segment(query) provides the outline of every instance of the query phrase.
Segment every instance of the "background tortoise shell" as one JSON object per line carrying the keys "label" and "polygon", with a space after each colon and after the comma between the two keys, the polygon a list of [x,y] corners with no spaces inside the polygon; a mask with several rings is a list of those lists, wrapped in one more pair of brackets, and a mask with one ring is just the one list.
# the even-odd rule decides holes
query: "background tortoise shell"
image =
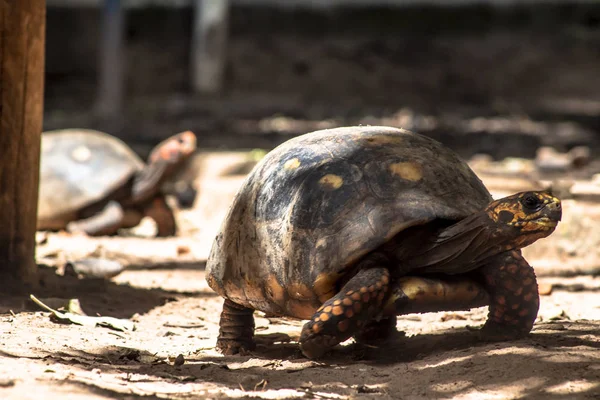
{"label": "background tortoise shell", "polygon": [[144,168],[145,164],[137,154],[122,141],[110,135],[95,130],[79,129],[66,129],[43,132],[41,146],[40,187],[39,191],[38,222],[39,227],[62,227],[71,220],[70,215],[95,202],[101,200],[123,185],[135,174]]}
{"label": "background tortoise shell", "polygon": [[322,130],[296,137],[280,145],[265,156],[244,181],[214,242],[207,264],[207,280],[210,287],[222,296],[238,304],[269,313],[309,319],[320,305],[336,293],[338,281],[347,275],[352,264],[406,228],[438,218],[457,220],[483,209],[493,198],[477,176],[457,154],[431,138],[404,130],[386,127],[362,126]]}

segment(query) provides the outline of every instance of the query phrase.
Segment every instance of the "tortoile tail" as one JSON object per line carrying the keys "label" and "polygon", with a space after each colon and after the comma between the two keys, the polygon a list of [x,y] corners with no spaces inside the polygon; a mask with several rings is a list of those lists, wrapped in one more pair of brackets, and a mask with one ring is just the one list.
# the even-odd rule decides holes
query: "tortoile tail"
{"label": "tortoile tail", "polygon": [[395,329],[396,315],[415,312],[461,309],[489,305],[489,316],[481,332],[486,337],[499,340],[516,338],[529,333],[537,315],[539,300],[535,272],[520,253],[520,249],[552,233],[561,218],[561,201],[547,192],[525,192],[494,200],[482,182],[459,156],[430,137],[391,127],[361,126],[316,131],[291,139],[271,151],[253,170],[242,185],[213,244],[207,265],[208,285],[225,299],[221,316],[217,347],[225,354],[253,349],[254,311],[308,320],[301,331],[300,349],[309,358],[320,357],[335,345],[351,337],[363,342],[384,338]]}

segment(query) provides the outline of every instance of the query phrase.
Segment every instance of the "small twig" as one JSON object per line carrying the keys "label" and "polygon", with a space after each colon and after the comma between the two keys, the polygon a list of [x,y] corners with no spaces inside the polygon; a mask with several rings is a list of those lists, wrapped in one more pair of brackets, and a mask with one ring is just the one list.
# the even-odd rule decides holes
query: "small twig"
{"label": "small twig", "polygon": [[119,332],[108,331],[108,333],[123,339],[126,339],[127,337],[118,333]]}
{"label": "small twig", "polygon": [[254,387],[254,391],[257,391],[258,387],[262,386],[260,390],[263,391],[264,391],[268,382],[267,380],[263,379],[261,381],[257,383]]}
{"label": "small twig", "polygon": [[202,328],[206,326],[203,324],[178,324],[168,323],[168,322],[163,324],[164,327],[168,327],[189,329]]}

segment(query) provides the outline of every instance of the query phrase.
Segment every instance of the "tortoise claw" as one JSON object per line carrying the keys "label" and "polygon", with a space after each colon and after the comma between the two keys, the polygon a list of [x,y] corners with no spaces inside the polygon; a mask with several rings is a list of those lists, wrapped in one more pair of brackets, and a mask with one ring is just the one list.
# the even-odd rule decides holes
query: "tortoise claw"
{"label": "tortoise claw", "polygon": [[327,353],[334,346],[339,343],[339,338],[335,336],[323,335],[312,335],[312,337],[303,338],[300,343],[300,350],[304,356],[310,359],[317,359],[321,357]]}
{"label": "tortoise claw", "polygon": [[255,349],[256,345],[253,340],[246,340],[224,339],[218,339],[217,341],[216,348],[224,355],[234,355],[238,354],[241,355],[246,355],[250,352]]}
{"label": "tortoise claw", "polygon": [[510,326],[491,323],[487,322],[478,332],[478,336],[480,341],[495,342],[508,341],[523,338],[529,336],[530,332],[531,331],[522,329],[516,326]]}

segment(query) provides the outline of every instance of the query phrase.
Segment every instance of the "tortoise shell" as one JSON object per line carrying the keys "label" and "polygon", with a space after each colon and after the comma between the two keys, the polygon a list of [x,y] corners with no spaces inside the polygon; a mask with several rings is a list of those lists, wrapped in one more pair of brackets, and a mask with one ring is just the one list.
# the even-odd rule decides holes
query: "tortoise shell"
{"label": "tortoise shell", "polygon": [[68,129],[43,132],[41,146],[39,200],[38,205],[39,226],[64,225],[61,221],[63,216],[73,214],[85,207],[103,199],[128,182],[130,178],[144,168],[145,164],[137,154],[121,140],[108,134],[93,130],[77,129]]}
{"label": "tortoise shell", "polygon": [[272,314],[308,319],[322,303],[334,295],[345,277],[359,259],[380,246],[406,228],[438,219],[459,220],[484,208],[493,198],[477,176],[457,154],[431,138],[404,130],[388,127],[360,126],[321,130],[293,138],[268,153],[253,169],[240,188],[213,244],[207,264],[207,280],[210,287],[222,296],[238,304]]}

